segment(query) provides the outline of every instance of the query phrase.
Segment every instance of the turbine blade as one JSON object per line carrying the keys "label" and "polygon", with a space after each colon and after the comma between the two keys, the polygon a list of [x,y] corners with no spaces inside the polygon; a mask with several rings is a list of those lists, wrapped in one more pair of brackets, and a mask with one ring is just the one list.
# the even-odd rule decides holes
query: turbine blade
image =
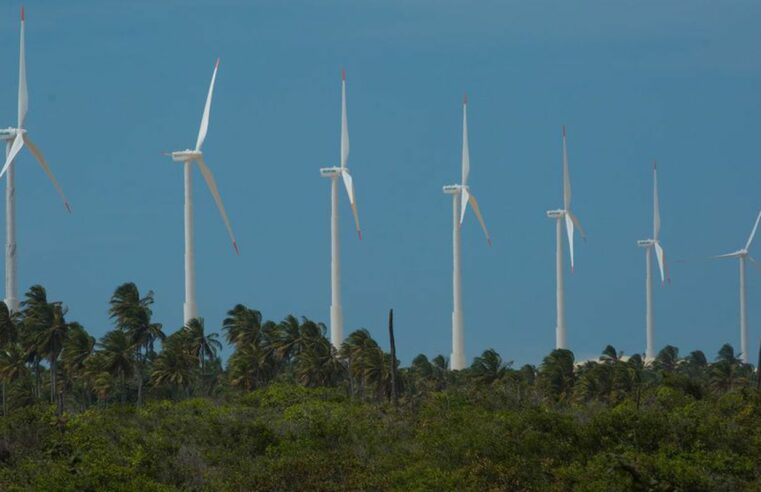
{"label": "turbine blade", "polygon": [[563,166],[563,192],[564,210],[570,210],[571,200],[572,195],[568,160],[566,136],[566,131],[565,126],[563,126],[562,135]]}
{"label": "turbine blade", "polygon": [[480,211],[478,203],[474,195],[470,194],[469,197],[469,201],[479,222],[480,222],[481,226],[486,238],[489,246],[493,245],[484,220]]}
{"label": "turbine blade", "polygon": [[653,223],[653,238],[658,241],[661,226],[661,222],[659,206],[659,199],[657,181],[657,166],[654,160],[653,167],[653,207],[654,212]]}
{"label": "turbine blade", "polygon": [[461,205],[460,224],[463,224],[464,218],[469,200],[470,194],[467,188],[462,187],[461,190]]}
{"label": "turbine blade", "polygon": [[340,164],[341,168],[345,168],[349,155],[350,149],[350,145],[348,127],[347,105],[346,100],[346,88],[345,71],[342,71],[342,91],[341,114],[341,142],[340,140],[341,147]]}
{"label": "turbine blade", "polygon": [[660,272],[662,283],[666,282],[665,281],[665,262],[664,253],[663,249],[658,242],[655,242],[654,245],[657,260]]}
{"label": "turbine blade", "polygon": [[9,152],[6,158],[5,163],[0,173],[0,178],[4,175],[11,164],[23,146],[24,144],[24,139],[21,133],[17,133],[17,134],[12,144]]}
{"label": "turbine blade", "polygon": [[217,206],[235,250],[236,254],[239,254],[238,246],[228,218],[219,192],[213,176],[210,170],[207,166],[203,158],[204,157],[198,157],[197,161],[200,170],[207,184]]}
{"label": "turbine blade", "polygon": [[761,212],[760,210],[758,215],[751,233],[747,241],[745,248],[746,252],[750,247],[756,233],[759,224],[759,220],[761,220]]}
{"label": "turbine blade", "polygon": [[210,114],[210,110],[215,82],[219,64],[219,58],[218,58],[215,65],[204,109],[196,145],[195,150],[200,151],[207,134]]}
{"label": "turbine blade", "polygon": [[586,240],[586,234],[577,216],[575,216],[570,210],[566,212],[571,218],[575,226],[578,230],[582,239]]}
{"label": "turbine blade", "polygon": [[574,271],[574,223],[570,216],[567,212],[565,215],[565,221],[569,247],[570,259],[571,270]]}
{"label": "turbine blade", "polygon": [[343,170],[341,174],[343,179],[343,182],[347,192],[352,210],[353,215],[357,232],[360,240],[361,240],[362,236],[359,221],[358,213],[356,205],[355,196],[352,178],[347,170]]}
{"label": "turbine blade", "polygon": [[[469,148],[468,139],[467,112],[467,95],[465,95],[463,102],[463,133],[462,156],[462,178],[461,182],[462,186],[466,186],[470,168]],[[464,204],[463,209],[464,211]]]}
{"label": "turbine blade", "polygon": [[740,256],[742,252],[740,251],[737,251],[729,253],[720,255],[713,256],[708,259],[714,259],[731,258],[738,257]]}
{"label": "turbine blade", "polygon": [[22,6],[21,11],[20,44],[19,65],[18,109],[18,128],[23,128],[25,118],[28,108],[28,96],[26,75],[25,54],[25,21],[24,10]]}
{"label": "turbine blade", "polygon": [[747,257],[750,261],[753,266],[760,271],[761,271],[761,265],[756,259],[749,255]]}
{"label": "turbine blade", "polygon": [[62,189],[57,181],[39,148],[33,143],[27,134],[24,134],[24,140],[32,154],[33,154],[59,194],[68,212],[71,213],[71,207]]}

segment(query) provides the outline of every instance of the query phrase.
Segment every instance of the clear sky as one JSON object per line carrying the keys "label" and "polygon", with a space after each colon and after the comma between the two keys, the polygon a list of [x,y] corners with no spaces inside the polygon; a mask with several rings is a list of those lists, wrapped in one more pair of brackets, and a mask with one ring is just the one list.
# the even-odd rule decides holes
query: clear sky
{"label": "clear sky", "polygon": [[[242,302],[277,320],[291,313],[329,321],[329,182],[319,176],[319,167],[339,162],[340,68],[346,67],[352,167],[364,237],[357,241],[346,197],[341,195],[342,283],[346,332],[365,326],[387,348],[387,308],[395,307],[398,352],[405,365],[418,353],[449,355],[451,348],[451,200],[440,187],[460,180],[462,94],[468,92],[472,191],[477,195],[495,244],[489,249],[470,211],[463,228],[463,279],[467,358],[493,346],[507,360],[536,363],[553,348],[555,319],[554,225],[544,212],[561,206],[561,124],[567,124],[575,210],[590,237],[576,248],[576,273],[566,275],[568,342],[579,358],[596,356],[608,342],[629,354],[644,351],[644,254],[635,241],[652,236],[652,159],[659,161],[663,243],[674,283],[655,290],[656,345],[675,344],[684,352],[700,348],[712,356],[724,341],[739,347],[737,260],[705,261],[705,257],[742,247],[761,204],[758,136],[761,132],[760,2],[753,1],[624,1],[546,2],[418,0],[388,1],[37,1],[27,4],[28,130],[47,157],[74,208],[70,216],[28,151],[16,161],[20,288],[39,282],[70,307],[69,315],[99,337],[111,328],[106,304],[116,285],[129,280],[156,293],[155,317],[169,333],[181,326],[183,294],[183,184],[181,167],[160,153],[193,146],[215,58],[222,57],[204,152],[218,184],[242,252],[236,257],[199,171],[194,174],[198,304],[210,330],[219,330],[227,309]],[[18,51],[18,1],[0,6],[1,114],[5,125],[15,125]],[[755,353],[761,336],[761,273],[748,271],[750,343]]]}

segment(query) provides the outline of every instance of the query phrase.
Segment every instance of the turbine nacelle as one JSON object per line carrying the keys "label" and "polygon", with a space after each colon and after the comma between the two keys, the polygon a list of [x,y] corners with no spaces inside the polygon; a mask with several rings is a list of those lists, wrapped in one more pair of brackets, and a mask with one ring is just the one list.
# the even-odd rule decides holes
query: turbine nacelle
{"label": "turbine nacelle", "polygon": [[187,149],[185,150],[172,152],[170,155],[173,161],[178,162],[185,162],[202,159],[203,153],[199,151]]}
{"label": "turbine nacelle", "polygon": [[10,127],[4,129],[0,129],[0,139],[7,141],[15,139],[18,134],[22,134],[26,133],[26,129],[21,129]]}
{"label": "turbine nacelle", "polygon": [[320,176],[328,178],[335,178],[341,175],[344,170],[348,171],[348,168],[333,167],[320,168]]}
{"label": "turbine nacelle", "polygon": [[445,194],[455,194],[462,193],[463,189],[468,190],[470,189],[468,188],[470,187],[457,184],[453,185],[445,185],[442,189]]}
{"label": "turbine nacelle", "polygon": [[557,219],[564,217],[567,213],[567,211],[562,209],[559,209],[555,210],[550,210],[546,212],[546,214],[548,218]]}
{"label": "turbine nacelle", "polygon": [[638,240],[637,243],[638,247],[645,248],[650,248],[654,247],[655,243],[655,240],[651,239],[646,239],[642,240]]}

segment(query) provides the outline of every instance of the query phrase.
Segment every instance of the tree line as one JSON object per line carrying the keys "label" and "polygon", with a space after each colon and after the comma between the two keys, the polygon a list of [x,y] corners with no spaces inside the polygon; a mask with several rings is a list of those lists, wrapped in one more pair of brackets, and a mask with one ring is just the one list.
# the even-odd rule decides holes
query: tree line
{"label": "tree line", "polygon": [[[577,362],[569,350],[553,350],[538,366],[528,365],[516,368],[491,348],[485,351],[464,371],[449,371],[446,357],[418,355],[408,367],[400,367],[395,355],[385,352],[365,328],[350,333],[338,351],[329,343],[325,324],[291,315],[279,322],[264,320],[260,312],[238,303],[228,312],[221,328],[223,335],[207,330],[202,319],[194,319],[168,336],[162,325],[152,319],[153,291],[142,295],[134,282],[118,286],[109,300],[109,315],[115,327],[97,340],[79,322],[67,320],[68,308],[60,301],[49,301],[44,287],[35,284],[26,292],[19,312],[12,312],[0,301],[0,377],[3,415],[22,407],[45,401],[55,405],[58,414],[117,403],[143,405],[145,398],[178,400],[193,397],[219,397],[233,391],[251,391],[276,383],[291,383],[309,387],[330,387],[342,389],[350,398],[366,401],[391,401],[412,404],[429,394],[455,387],[498,386],[517,401],[567,403],[597,401],[613,404],[629,399],[639,405],[644,390],[658,386],[675,387],[698,399],[736,389],[761,385],[761,373],[754,376],[753,366],[743,363],[730,344],[722,346],[712,362],[702,351],[694,351],[681,358],[676,347],[666,345],[649,365],[638,353],[628,357],[607,345],[598,360]],[[221,358],[222,338],[234,348],[225,368]]]}

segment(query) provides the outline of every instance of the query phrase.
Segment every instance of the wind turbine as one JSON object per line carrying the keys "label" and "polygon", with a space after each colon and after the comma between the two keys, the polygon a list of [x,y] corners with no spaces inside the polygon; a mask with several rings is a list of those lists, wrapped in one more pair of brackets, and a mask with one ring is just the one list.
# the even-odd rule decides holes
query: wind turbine
{"label": "wind turbine", "polygon": [[746,259],[750,260],[753,265],[760,269],[759,264],[749,253],[749,249],[756,233],[761,217],[761,210],[758,215],[750,235],[744,247],[741,249],[731,253],[715,256],[714,258],[739,258],[739,269],[740,285],[739,289],[740,301],[740,324],[741,346],[742,359],[744,363],[750,363],[750,355],[748,343],[747,311],[746,300],[746,290],[745,273]]}
{"label": "wind turbine", "polygon": [[654,334],[653,299],[652,280],[652,251],[655,249],[662,285],[668,277],[663,248],[660,243],[659,234],[661,226],[657,180],[657,166],[654,160],[653,167],[653,238],[637,241],[638,246],[645,249],[646,267],[646,345],[645,360],[649,362],[655,359]]}
{"label": "wind turbine", "polygon": [[213,175],[205,163],[201,149],[207,134],[209,123],[210,109],[216,76],[219,64],[219,59],[217,59],[211,80],[199,130],[195,149],[189,149],[171,152],[170,156],[174,162],[182,162],[184,169],[184,215],[185,237],[185,288],[184,323],[187,324],[190,320],[198,317],[196,298],[193,241],[192,198],[192,162],[196,162],[206,182],[215,201],[230,237],[235,253],[239,254],[237,243],[235,238]]}
{"label": "wind turbine", "polygon": [[569,172],[565,125],[562,130],[563,170],[563,209],[551,210],[546,212],[547,216],[556,220],[556,305],[557,311],[556,334],[556,349],[567,349],[566,333],[563,279],[563,240],[562,233],[564,223],[568,240],[571,269],[572,273],[574,269],[574,227],[578,228],[582,238],[587,237],[578,219],[571,211],[571,186]]}
{"label": "wind turbine", "polygon": [[461,229],[468,203],[470,203],[473,210],[481,225],[489,245],[491,245],[491,240],[475,196],[470,193],[467,183],[470,167],[467,122],[467,94],[463,101],[463,133],[462,156],[462,179],[461,184],[447,185],[443,187],[443,193],[452,195],[453,201],[453,301],[452,324],[452,345],[453,349],[450,360],[451,370],[461,370],[465,368],[464,340],[464,324],[461,289]]}
{"label": "wind turbine", "polygon": [[337,182],[340,175],[344,183],[352,210],[359,239],[362,238],[359,221],[352,178],[346,165],[349,157],[349,138],[346,99],[346,72],[342,70],[341,95],[341,125],[340,148],[340,167],[320,168],[321,177],[331,178],[331,296],[330,319],[331,342],[338,350],[343,340],[343,318],[341,302],[340,280],[339,235],[338,186]]}
{"label": "wind turbine", "polygon": [[0,174],[0,178],[7,173],[6,184],[6,237],[5,260],[5,303],[11,311],[19,311],[19,304],[17,286],[17,272],[15,212],[15,171],[14,160],[25,144],[37,160],[51,181],[63,200],[66,209],[71,212],[70,206],[62,190],[38,147],[32,142],[27,131],[24,127],[24,123],[28,108],[28,97],[25,61],[25,16],[23,6],[21,12],[18,101],[18,116],[16,129],[11,127],[0,130],[0,138],[6,142],[6,159]]}

